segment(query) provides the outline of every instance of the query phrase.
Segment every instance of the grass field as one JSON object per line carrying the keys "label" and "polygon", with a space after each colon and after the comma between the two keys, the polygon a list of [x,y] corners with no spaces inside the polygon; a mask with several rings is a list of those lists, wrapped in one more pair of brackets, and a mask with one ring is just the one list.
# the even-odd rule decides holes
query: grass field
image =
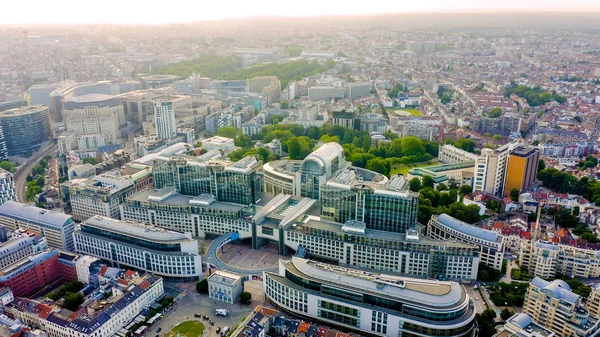
{"label": "grass field", "polygon": [[419,110],[415,109],[411,109],[407,108],[408,109],[395,109],[392,111],[403,111],[408,112],[413,116],[422,116],[421,112]]}
{"label": "grass field", "polygon": [[435,165],[438,163],[436,159],[432,161],[424,163],[411,164],[407,165],[394,165],[391,170],[390,175],[398,174],[402,174],[406,176],[408,171],[411,169],[419,167],[423,167]]}
{"label": "grass field", "polygon": [[168,333],[166,337],[176,337],[178,332],[181,337],[200,337],[202,334],[205,327],[202,323],[195,321],[187,321],[180,324],[175,327]]}

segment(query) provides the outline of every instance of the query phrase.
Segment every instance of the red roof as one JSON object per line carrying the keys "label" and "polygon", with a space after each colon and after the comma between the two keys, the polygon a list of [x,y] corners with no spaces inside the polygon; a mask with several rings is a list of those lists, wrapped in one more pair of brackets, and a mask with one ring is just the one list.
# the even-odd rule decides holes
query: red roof
{"label": "red roof", "polygon": [[325,337],[327,335],[328,331],[328,329],[324,328],[319,328],[316,335],[318,337]]}
{"label": "red roof", "polygon": [[35,312],[39,312],[39,317],[45,320],[47,319],[52,312],[52,308],[44,304],[40,303],[36,308]]}
{"label": "red roof", "polygon": [[135,272],[131,270],[127,270],[124,275],[126,279],[131,279],[135,276]]}
{"label": "red roof", "polygon": [[148,287],[150,287],[151,283],[147,281],[143,281],[143,282],[139,284],[140,288],[145,291]]}
{"label": "red roof", "polygon": [[108,267],[105,265],[103,265],[100,270],[99,274],[100,276],[104,276],[106,271],[108,270]]}
{"label": "red roof", "polygon": [[125,286],[129,285],[129,284],[126,280],[122,279],[118,279],[117,282],[118,283]]}
{"label": "red roof", "polygon": [[297,333],[303,333],[307,331],[310,326],[311,325],[303,321],[301,321],[297,331]]}
{"label": "red roof", "polygon": [[494,222],[492,226],[492,228],[497,229],[502,229],[504,228],[504,224],[501,222]]}
{"label": "red roof", "polygon": [[531,240],[531,233],[527,231],[521,231],[520,234],[521,238],[523,238],[527,240]]}

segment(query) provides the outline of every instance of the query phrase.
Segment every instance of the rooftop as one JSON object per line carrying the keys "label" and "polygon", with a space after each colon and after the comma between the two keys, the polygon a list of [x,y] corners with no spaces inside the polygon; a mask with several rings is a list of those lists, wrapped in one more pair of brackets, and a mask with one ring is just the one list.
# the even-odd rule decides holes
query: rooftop
{"label": "rooftop", "polygon": [[547,281],[538,277],[536,277],[531,281],[530,285],[540,289],[540,290],[544,291],[551,296],[558,299],[562,299],[570,303],[576,304],[579,302],[580,296],[572,292],[570,287],[565,281],[557,279],[550,282]]}
{"label": "rooftop", "polygon": [[0,216],[10,216],[19,218],[28,221],[43,223],[56,228],[61,228],[73,222],[72,217],[63,213],[55,212],[33,206],[12,201],[8,201],[1,205],[0,206]]}
{"label": "rooftop", "polygon": [[[206,202],[209,201],[202,195],[196,197],[174,193],[160,201],[153,201],[149,198],[160,190],[153,189],[147,189],[136,193],[128,197],[127,200],[146,203],[147,202],[152,202],[169,205],[186,206],[200,206],[212,208],[228,212],[240,212],[244,207],[234,204],[215,201],[210,203]],[[202,204],[203,199],[206,204]]]}
{"label": "rooftop", "polygon": [[485,229],[463,222],[448,215],[446,213],[437,216],[433,214],[432,219],[437,221],[446,226],[459,232],[482,239],[487,241],[494,242],[499,242],[502,240],[499,236],[497,232]]}
{"label": "rooftop", "polygon": [[46,111],[50,112],[47,106],[43,105],[32,105],[34,106],[19,107],[21,108],[11,109],[0,112],[0,118],[3,117],[8,117],[22,115],[32,114]]}
{"label": "rooftop", "polygon": [[130,237],[134,237],[148,241],[160,243],[179,243],[193,241],[190,236],[184,233],[167,230],[166,229],[129,221],[116,220],[114,219],[97,215],[85,221],[81,226],[87,226],[96,228]]}

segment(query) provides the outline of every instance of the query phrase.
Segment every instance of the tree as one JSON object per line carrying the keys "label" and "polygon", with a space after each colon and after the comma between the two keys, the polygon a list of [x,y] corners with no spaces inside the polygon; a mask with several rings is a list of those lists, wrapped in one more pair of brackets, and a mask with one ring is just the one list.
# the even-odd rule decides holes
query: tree
{"label": "tree", "polygon": [[501,116],[503,112],[501,108],[497,107],[495,107],[489,112],[488,117],[493,118],[497,118]]}
{"label": "tree", "polygon": [[520,193],[519,189],[515,188],[512,188],[510,192],[510,197],[512,201],[517,202],[519,198]]}
{"label": "tree", "polygon": [[94,165],[98,164],[98,160],[94,157],[87,157],[83,159],[83,163],[85,164],[89,164]]}
{"label": "tree", "polygon": [[435,183],[432,177],[428,175],[424,175],[422,178],[422,186],[425,187],[429,187],[434,188],[434,185]]}
{"label": "tree", "polygon": [[437,190],[441,192],[441,191],[445,191],[449,189],[448,188],[446,184],[442,183],[440,183],[439,185],[438,183]]}
{"label": "tree", "polygon": [[300,160],[305,158],[310,153],[312,149],[308,141],[310,139],[304,136],[302,137],[297,137],[295,136],[290,138],[287,142],[288,152],[290,159],[295,160]]}
{"label": "tree", "polygon": [[43,176],[39,176],[35,181],[36,185],[42,188],[44,187],[45,183],[45,178]]}
{"label": "tree", "polygon": [[599,242],[599,241],[598,237],[594,234],[590,232],[586,232],[581,235],[581,238],[589,242],[589,243],[593,243],[595,244]]}
{"label": "tree", "polygon": [[545,169],[546,167],[545,161],[543,159],[539,159],[538,171],[536,172],[540,172],[540,171]]}
{"label": "tree", "polygon": [[69,310],[74,311],[84,302],[84,296],[79,292],[75,293],[68,293],[64,296],[63,307]]}
{"label": "tree", "polygon": [[248,305],[251,304],[252,298],[252,297],[251,293],[247,292],[242,292],[240,295],[240,303]]}
{"label": "tree", "polygon": [[235,127],[231,126],[227,126],[219,128],[218,133],[219,136],[228,138],[233,139],[234,139],[237,137],[238,131]]}
{"label": "tree", "polygon": [[391,165],[389,161],[385,159],[381,158],[374,158],[370,160],[368,160],[366,165],[366,169],[374,171],[380,173],[384,175],[389,176],[390,171],[391,169]]}
{"label": "tree", "polygon": [[10,162],[8,161],[4,161],[0,162],[0,168],[1,168],[9,172],[14,173],[16,170],[15,166]]}
{"label": "tree", "polygon": [[505,308],[501,311],[500,315],[501,319],[506,321],[506,320],[514,315],[514,312],[508,309],[509,308]]}
{"label": "tree", "polygon": [[468,185],[462,185],[459,190],[461,196],[467,195],[471,193],[472,191],[472,187]]}
{"label": "tree", "polygon": [[572,215],[575,216],[579,216],[580,211],[580,207],[578,206],[574,206],[572,211]]}
{"label": "tree", "polygon": [[208,281],[205,279],[203,279],[196,284],[196,289],[198,293],[204,294],[208,294]]}
{"label": "tree", "polygon": [[412,178],[409,182],[409,186],[410,190],[414,192],[418,192],[421,188],[421,183],[419,179],[415,177],[416,178]]}
{"label": "tree", "polygon": [[474,140],[469,138],[469,139],[462,138],[457,140],[456,141],[454,145],[454,146],[463,150],[469,152],[473,153],[475,149],[475,142]]}
{"label": "tree", "polygon": [[288,109],[289,107],[289,103],[287,101],[283,101],[282,103],[281,101],[281,108],[284,109]]}

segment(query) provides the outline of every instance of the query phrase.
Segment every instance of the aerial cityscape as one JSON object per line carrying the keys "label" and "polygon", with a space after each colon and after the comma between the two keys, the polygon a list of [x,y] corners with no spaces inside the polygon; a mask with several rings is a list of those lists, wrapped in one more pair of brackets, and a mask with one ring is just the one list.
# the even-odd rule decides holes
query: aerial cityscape
{"label": "aerial cityscape", "polygon": [[500,7],[462,1],[454,10],[436,0],[406,6],[377,3],[348,6],[335,1],[322,5],[309,1],[295,14],[285,14],[292,4],[264,1],[258,7],[234,2],[199,8],[176,0],[150,9],[108,1],[95,14],[93,8],[56,9],[45,2],[27,18],[25,2],[6,5],[15,15],[0,22],[0,337],[311,337],[382,336],[405,337],[600,337],[600,10],[594,1],[581,0],[588,10],[558,1],[507,2]]}

